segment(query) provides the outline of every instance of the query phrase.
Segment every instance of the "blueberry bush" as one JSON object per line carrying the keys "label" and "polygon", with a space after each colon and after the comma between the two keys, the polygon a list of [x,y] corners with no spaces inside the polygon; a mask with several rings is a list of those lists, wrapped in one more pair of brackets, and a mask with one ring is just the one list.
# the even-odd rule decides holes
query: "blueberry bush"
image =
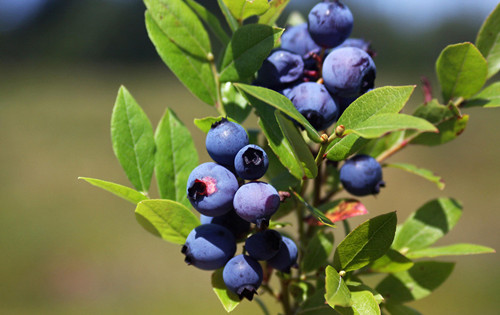
{"label": "blueberry bush", "polygon": [[[137,220],[147,231],[179,246],[178,257],[193,267],[210,271],[213,290],[228,313],[236,308],[243,299],[254,300],[267,293],[281,303],[283,314],[420,314],[405,303],[424,298],[443,283],[453,270],[454,263],[431,259],[440,256],[491,253],[492,248],[465,243],[437,247],[432,245],[456,225],[462,213],[462,204],[452,197],[428,200],[408,218],[399,222],[395,212],[375,215],[352,230],[348,219],[368,213],[359,197],[383,194],[383,186],[395,184],[383,181],[383,167],[397,168],[427,179],[442,189],[444,185],[440,177],[428,170],[406,163],[388,163],[384,161],[410,145],[436,146],[452,141],[465,130],[469,116],[463,112],[472,106],[488,108],[500,106],[500,82],[487,83],[500,69],[500,5],[484,22],[474,43],[466,42],[445,47],[436,61],[436,70],[441,92],[435,99],[424,85],[425,101],[411,115],[400,113],[416,86],[391,86],[375,87],[376,55],[366,40],[350,37],[355,17],[342,1],[323,1],[314,6],[305,22],[280,28],[275,24],[289,0],[217,0],[224,20],[220,20],[200,3],[193,0],[144,0],[147,32],[160,57],[190,92],[215,110],[217,115],[194,119],[194,124],[206,134],[206,149],[213,161],[199,163],[198,154],[189,131],[172,110],[167,109],[155,131],[144,112],[125,87],[120,87],[112,115],[111,130],[113,149],[133,188],[107,181],[82,177],[86,181],[133,203]],[[245,130],[242,124],[252,112],[258,118],[259,130]],[[160,198],[153,199],[148,193],[154,172]],[[334,240],[333,229],[340,223],[346,231],[344,239]],[[382,275],[377,285],[367,285],[366,278],[374,274]],[[337,197],[342,190],[353,198]],[[223,48],[217,53],[212,50],[217,45]],[[259,300],[264,313],[268,312],[264,304]]]}

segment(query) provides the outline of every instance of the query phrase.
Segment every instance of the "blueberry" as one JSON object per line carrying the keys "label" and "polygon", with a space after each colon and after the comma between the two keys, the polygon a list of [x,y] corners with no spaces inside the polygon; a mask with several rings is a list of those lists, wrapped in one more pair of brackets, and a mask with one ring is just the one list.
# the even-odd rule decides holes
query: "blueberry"
{"label": "blueberry", "polygon": [[336,48],[347,47],[354,47],[359,48],[368,53],[372,58],[376,55],[374,51],[371,47],[371,42],[365,40],[360,38],[348,38],[340,45]]}
{"label": "blueberry", "polygon": [[300,84],[293,88],[291,92],[288,93],[288,96],[296,108],[311,124],[315,129],[320,130],[326,129],[334,123],[338,117],[339,110],[335,102],[327,90],[324,85],[313,82],[306,82]]}
{"label": "blueberry", "polygon": [[269,162],[268,157],[266,153],[263,149],[256,145],[251,144],[244,147],[237,153],[234,161],[234,165],[237,175],[243,179],[250,180],[254,180],[259,178],[263,176],[266,172],[268,168]]}
{"label": "blueberry", "polygon": [[210,223],[220,225],[228,229],[232,233],[236,240],[240,240],[246,237],[250,230],[250,223],[238,216],[234,210],[232,210],[227,213],[220,216],[212,217],[207,216],[203,215],[200,216],[200,220],[202,224],[208,224]]}
{"label": "blueberry", "polygon": [[336,96],[345,97],[356,97],[373,88],[376,74],[376,67],[371,57],[364,50],[354,47],[343,47],[331,51],[325,59],[322,70],[324,83],[329,92]]}
{"label": "blueberry", "polygon": [[298,250],[296,245],[294,241],[288,237],[282,236],[282,244],[280,249],[277,254],[267,261],[269,265],[275,269],[286,273],[290,273],[290,268],[296,265],[298,254]]}
{"label": "blueberry", "polygon": [[193,207],[202,214],[209,216],[217,216],[225,214],[233,209],[232,202],[235,194],[239,187],[237,179],[233,173],[221,165],[212,162],[208,162],[200,165],[195,168],[188,177],[187,186],[187,196]]}
{"label": "blueberry", "polygon": [[282,243],[282,237],[280,233],[274,230],[269,230],[269,229],[257,233],[251,236],[246,240],[245,244],[245,248],[249,256],[257,260],[267,260],[271,258],[277,254],[281,247]]}
{"label": "blueberry", "polygon": [[211,224],[204,224],[197,227],[190,232],[181,251],[185,256],[185,262],[188,264],[204,270],[215,270],[224,266],[233,256],[236,250],[236,243],[234,237],[229,230],[219,225]]}
{"label": "blueberry", "polygon": [[248,136],[244,128],[240,125],[223,118],[221,120],[213,124],[206,137],[206,148],[211,158],[218,163],[227,166],[232,169],[233,168],[234,158],[238,151],[249,143]]}
{"label": "blueberry", "polygon": [[313,40],[322,47],[327,48],[332,48],[338,46],[348,38],[353,28],[353,17],[349,8],[340,1],[336,0],[332,2],[327,1],[319,3],[313,7],[308,16],[308,30]]}
{"label": "blueberry", "polygon": [[270,184],[262,182],[249,182],[249,183],[242,185],[238,190],[234,196],[233,204],[236,212],[239,216],[248,221],[257,224],[258,227],[264,227],[268,225],[270,217],[278,210],[280,203],[280,198],[275,188]]}
{"label": "blueberry", "polygon": [[303,23],[298,25],[286,29],[281,38],[281,48],[301,56],[305,56],[310,53],[314,53],[318,54],[321,50],[321,47],[314,42],[309,33],[307,23]]}
{"label": "blueberry", "polygon": [[364,196],[372,194],[378,194],[380,190],[380,187],[384,187],[385,183],[382,179],[382,170],[380,165],[373,157],[366,155],[356,155],[350,159],[346,160],[340,170],[340,180],[344,188],[350,193],[357,196]]}
{"label": "blueberry", "polygon": [[284,50],[276,50],[264,61],[258,72],[257,77],[256,84],[273,89],[281,89],[287,84],[294,82],[303,77],[304,64],[301,56]]}
{"label": "blueberry", "polygon": [[240,299],[247,298],[248,300],[252,300],[262,282],[263,276],[263,271],[261,265],[254,259],[245,255],[237,255],[227,262],[223,270],[223,279],[227,288],[238,295]]}

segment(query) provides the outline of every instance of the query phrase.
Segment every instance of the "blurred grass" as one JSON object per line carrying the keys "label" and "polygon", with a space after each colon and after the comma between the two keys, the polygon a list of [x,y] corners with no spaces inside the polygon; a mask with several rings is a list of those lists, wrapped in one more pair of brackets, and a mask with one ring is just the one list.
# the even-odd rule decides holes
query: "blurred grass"
{"label": "blurred grass", "polygon": [[[134,206],[109,194],[78,180],[78,176],[94,177],[128,185],[127,180],[112,152],[109,127],[111,112],[119,85],[125,84],[156,126],[167,106],[173,109],[192,132],[202,161],[209,161],[204,149],[204,136],[192,123],[193,118],[216,114],[215,110],[196,100],[162,65],[137,67],[113,66],[104,64],[56,65],[21,63],[0,66],[0,125],[2,149],[0,155],[0,197],[3,202],[0,214],[0,240],[2,255],[0,262],[0,314],[224,314],[223,310],[210,287],[210,274],[185,265],[178,246],[166,243],[144,231],[136,222],[133,214]],[[456,141],[437,148],[411,147],[389,161],[409,162],[433,170],[446,180],[447,188],[440,192],[433,184],[395,169],[384,170],[387,186],[379,196],[362,198],[372,216],[397,209],[400,223],[411,212],[430,199],[440,196],[452,196],[464,202],[464,215],[453,231],[438,243],[474,242],[496,248],[500,248],[498,206],[500,202],[498,179],[500,172],[500,135],[496,129],[500,111],[475,108],[467,111],[472,117],[465,133]],[[496,287],[500,279],[498,254],[469,257],[452,257],[445,260],[458,262],[450,279],[430,297],[413,304],[425,314],[497,314],[499,306]],[[403,77],[379,71],[378,85],[418,83],[418,78],[408,73]],[[256,314],[260,312],[256,303],[243,302],[233,314]],[[409,109],[421,100],[420,92],[416,89]],[[279,306],[265,297],[273,314],[279,310]],[[255,121],[251,120],[244,126],[255,127]],[[353,220],[353,226],[367,218]],[[339,240],[342,232],[340,227],[337,232]]]}

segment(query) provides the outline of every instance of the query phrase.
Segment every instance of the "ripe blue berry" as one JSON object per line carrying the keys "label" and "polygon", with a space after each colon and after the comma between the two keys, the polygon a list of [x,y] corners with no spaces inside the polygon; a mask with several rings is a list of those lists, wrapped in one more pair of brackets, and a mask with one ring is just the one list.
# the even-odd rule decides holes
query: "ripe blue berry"
{"label": "ripe blue berry", "polygon": [[356,97],[373,88],[376,74],[376,67],[371,57],[364,51],[355,47],[343,47],[331,51],[325,59],[322,70],[324,83],[329,92],[336,96],[345,97]]}
{"label": "ripe blue berry", "polygon": [[378,194],[380,190],[380,187],[384,187],[385,183],[382,179],[382,170],[380,164],[372,157],[365,155],[357,155],[352,158],[345,161],[344,165],[340,168],[340,180],[344,188],[350,193],[357,196],[364,196],[372,194]]}
{"label": "ripe blue berry", "polygon": [[239,186],[236,178],[233,173],[221,165],[212,162],[208,162],[200,165],[195,168],[188,177],[187,186],[187,195],[189,200],[194,208],[201,213],[208,216],[217,216],[225,214],[233,209],[233,198]]}
{"label": "ripe blue berry", "polygon": [[256,145],[251,144],[244,147],[237,153],[234,161],[234,165],[237,175],[243,179],[249,180],[253,180],[257,179],[261,177],[266,173],[269,163],[269,161],[266,153],[263,149]]}
{"label": "ripe blue berry", "polygon": [[263,271],[261,265],[254,259],[245,255],[237,255],[227,262],[223,270],[223,279],[227,288],[238,295],[240,299],[247,298],[248,300],[252,300],[262,282],[263,276]]}
{"label": "ripe blue berry", "polygon": [[211,224],[204,224],[197,227],[191,231],[186,240],[185,244],[182,248],[181,252],[186,255],[185,262],[188,264],[204,270],[215,270],[224,266],[234,254],[236,250],[236,243],[234,237],[229,230],[219,225]]}
{"label": "ripe blue berry", "polygon": [[228,229],[232,233],[236,240],[240,240],[246,237],[250,230],[250,222],[247,221],[238,216],[234,210],[232,210],[227,213],[220,216],[212,217],[206,216],[202,214],[200,217],[201,224],[215,224],[220,225]]}
{"label": "ripe blue berry", "polygon": [[206,137],[206,149],[212,159],[218,163],[227,166],[232,169],[233,168],[234,158],[238,151],[249,143],[248,136],[244,128],[240,125],[223,118],[221,120],[213,124]]}
{"label": "ripe blue berry", "polygon": [[257,233],[251,236],[246,240],[245,244],[245,248],[249,256],[257,260],[267,260],[271,258],[277,254],[281,247],[282,243],[282,237],[280,233],[274,230],[269,229]]}
{"label": "ripe blue berry", "polygon": [[248,221],[256,224],[260,228],[268,225],[270,217],[278,210],[280,203],[280,198],[278,193],[272,185],[262,182],[249,182],[249,183],[242,185],[238,190],[234,196],[233,204],[236,212],[239,216]]}
{"label": "ripe blue berry", "polygon": [[308,16],[308,27],[310,35],[317,44],[325,48],[332,48],[339,45],[350,36],[353,26],[353,17],[351,12],[348,7],[338,0],[334,0],[333,2],[323,2],[319,3],[313,7]]}
{"label": "ripe blue berry", "polygon": [[336,48],[347,47],[355,47],[361,49],[367,53],[373,58],[376,54],[374,50],[372,50],[371,46],[371,42],[365,40],[360,38],[348,38],[340,45]]}
{"label": "ripe blue berry", "polygon": [[292,102],[296,108],[311,124],[315,129],[320,130],[326,129],[334,123],[338,117],[338,108],[335,102],[326,89],[324,85],[313,82],[306,82],[300,84],[293,88],[291,92],[288,93],[288,97]]}
{"label": "ripe blue berry", "polygon": [[288,237],[282,236],[282,244],[280,249],[277,254],[267,261],[270,266],[278,270],[286,273],[290,273],[290,268],[296,265],[296,263],[298,256],[298,250],[296,245],[294,241]]}
{"label": "ripe blue berry", "polygon": [[304,56],[310,53],[320,53],[321,47],[314,42],[309,33],[307,23],[303,23],[298,25],[286,29],[281,38],[281,48],[301,56]]}
{"label": "ripe blue berry", "polygon": [[301,78],[302,78],[304,70],[304,64],[301,56],[285,50],[276,50],[264,61],[258,72],[257,77],[256,84],[266,87],[276,89],[282,88],[287,84],[291,83]]}

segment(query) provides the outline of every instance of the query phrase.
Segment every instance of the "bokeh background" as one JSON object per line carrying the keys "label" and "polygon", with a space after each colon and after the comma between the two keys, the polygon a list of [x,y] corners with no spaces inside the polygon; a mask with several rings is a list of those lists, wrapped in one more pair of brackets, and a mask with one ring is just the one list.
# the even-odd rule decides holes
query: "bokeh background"
{"label": "bokeh background", "polygon": [[[136,223],[131,204],[78,180],[77,176],[87,176],[129,184],[111,150],[109,122],[118,87],[125,84],[156,126],[166,107],[172,108],[191,130],[199,149],[201,161],[209,161],[203,147],[204,136],[192,123],[193,118],[216,114],[213,109],[203,104],[187,91],[160,61],[147,37],[143,21],[144,5],[138,0],[0,0],[0,252],[0,314],[225,314],[210,286],[210,274],[185,265],[179,247],[165,242],[149,234]],[[472,117],[465,133],[455,141],[437,148],[410,147],[389,161],[408,162],[433,170],[444,177],[447,187],[441,192],[431,183],[393,168],[384,171],[387,186],[379,196],[362,198],[372,216],[397,209],[400,222],[426,201],[441,196],[454,196],[464,203],[464,214],[454,230],[437,243],[474,242],[499,249],[500,153],[498,125],[500,110],[475,108],[466,111]],[[420,76],[427,76],[436,88],[434,63],[440,51],[448,44],[474,40],[481,23],[499,1],[441,0],[374,1],[346,0],[355,17],[354,36],[371,40],[377,53],[377,86],[390,85],[420,84]],[[411,304],[426,314],[499,314],[498,286],[500,282],[499,259],[497,254],[446,258],[458,263],[450,279],[431,296]],[[308,11],[317,1],[292,0],[285,16],[293,10]],[[243,302],[233,314],[256,314],[260,312],[256,303]],[[405,111],[410,112],[423,99],[418,87]],[[273,313],[279,310],[278,305],[264,297]],[[218,14],[215,1],[201,1]],[[245,127],[255,127],[255,118],[250,118]],[[367,218],[352,221],[354,225]]]}

